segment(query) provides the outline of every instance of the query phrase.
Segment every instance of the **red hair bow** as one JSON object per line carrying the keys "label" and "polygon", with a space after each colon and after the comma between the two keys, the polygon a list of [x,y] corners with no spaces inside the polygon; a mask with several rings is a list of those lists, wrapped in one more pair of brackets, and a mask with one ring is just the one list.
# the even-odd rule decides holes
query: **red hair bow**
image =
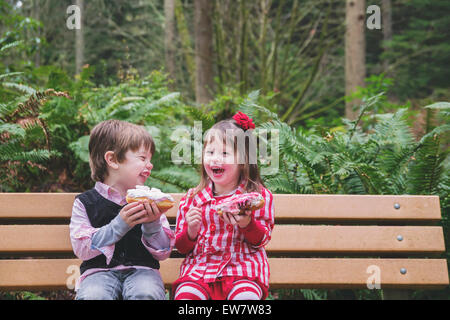
{"label": "red hair bow", "polygon": [[233,116],[233,118],[236,122],[244,131],[250,129],[255,129],[255,124],[254,124],[252,119],[248,117],[245,113],[239,112]]}

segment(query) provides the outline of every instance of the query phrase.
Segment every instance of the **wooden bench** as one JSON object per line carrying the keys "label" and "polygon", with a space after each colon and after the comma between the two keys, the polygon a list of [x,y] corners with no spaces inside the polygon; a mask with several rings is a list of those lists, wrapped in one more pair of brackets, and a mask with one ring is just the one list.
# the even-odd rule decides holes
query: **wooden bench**
{"label": "wooden bench", "polygon": [[[307,195],[274,195],[275,217],[276,222],[271,241],[267,247],[271,272],[271,288],[337,288],[365,289],[378,283],[388,294],[390,289],[442,289],[449,285],[447,261],[442,256],[445,251],[443,228],[439,225],[441,218],[438,196]],[[73,202],[76,194],[16,193],[2,193],[0,199],[0,291],[26,290],[31,291],[66,289],[73,284],[80,261],[73,254],[69,236],[69,224]],[[170,258],[161,263],[161,275],[168,288],[177,277],[182,257],[175,251]],[[177,205],[166,213],[171,224],[175,224]],[[182,194],[173,194],[178,203]],[[397,298],[405,296],[393,295]]]}

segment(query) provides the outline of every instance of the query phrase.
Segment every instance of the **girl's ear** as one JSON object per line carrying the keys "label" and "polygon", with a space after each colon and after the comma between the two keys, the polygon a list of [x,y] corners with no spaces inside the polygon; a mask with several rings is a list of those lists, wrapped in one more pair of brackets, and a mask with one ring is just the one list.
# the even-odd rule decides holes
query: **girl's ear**
{"label": "girl's ear", "polygon": [[119,166],[114,152],[112,151],[107,151],[104,156],[104,158],[108,166],[109,167],[113,169],[118,169]]}

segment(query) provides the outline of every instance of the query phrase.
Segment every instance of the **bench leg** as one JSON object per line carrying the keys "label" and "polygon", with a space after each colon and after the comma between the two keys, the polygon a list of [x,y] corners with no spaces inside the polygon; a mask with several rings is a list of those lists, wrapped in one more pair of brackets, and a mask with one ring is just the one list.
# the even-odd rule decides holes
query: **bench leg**
{"label": "bench leg", "polygon": [[384,289],[383,291],[382,289],[382,294],[383,300],[409,300],[410,298],[410,290],[389,289],[388,289]]}

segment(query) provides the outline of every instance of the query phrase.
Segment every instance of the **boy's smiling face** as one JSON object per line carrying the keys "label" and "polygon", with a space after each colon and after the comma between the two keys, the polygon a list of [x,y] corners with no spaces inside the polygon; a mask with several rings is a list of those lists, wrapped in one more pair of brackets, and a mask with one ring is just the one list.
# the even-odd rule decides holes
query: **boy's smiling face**
{"label": "boy's smiling face", "polygon": [[125,160],[121,162],[116,162],[116,166],[112,168],[109,168],[109,173],[113,173],[115,177],[115,187],[119,189],[126,190],[130,189],[135,188],[136,185],[144,185],[145,182],[150,175],[153,165],[151,162],[152,155],[150,151],[141,146],[137,151],[129,150],[125,153]]}

